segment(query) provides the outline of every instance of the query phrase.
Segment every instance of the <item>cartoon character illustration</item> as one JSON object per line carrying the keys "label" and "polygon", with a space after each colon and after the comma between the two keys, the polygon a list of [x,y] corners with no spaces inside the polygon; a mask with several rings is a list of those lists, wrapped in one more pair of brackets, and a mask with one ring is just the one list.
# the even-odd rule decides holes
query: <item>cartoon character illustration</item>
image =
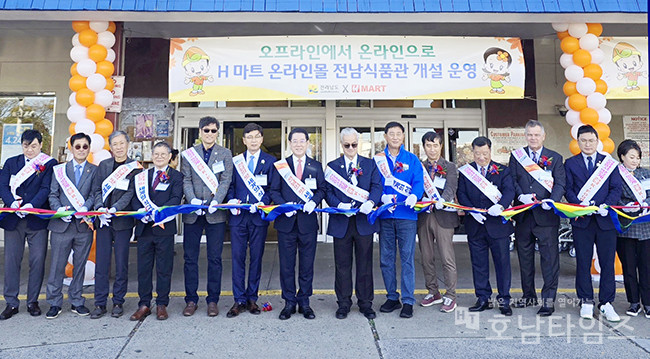
{"label": "cartoon character illustration", "polygon": [[193,83],[192,90],[189,95],[194,96],[200,95],[205,93],[203,90],[203,86],[205,81],[212,82],[213,80],[213,76],[206,76],[209,69],[209,56],[201,49],[197,47],[191,47],[184,53],[182,65],[184,68],[187,76],[185,79],[185,84]]}
{"label": "cartoon character illustration", "polygon": [[482,77],[483,81],[489,79],[491,88],[490,93],[505,94],[504,85],[501,81],[510,82],[510,75],[508,70],[512,62],[512,59],[510,53],[503,49],[495,47],[491,47],[486,50],[483,55],[485,63],[483,69],[484,73]]}
{"label": "cartoon character illustration", "polygon": [[616,65],[619,71],[617,78],[620,80],[626,77],[627,81],[626,87],[624,89],[625,92],[637,91],[640,90],[638,83],[639,76],[648,77],[646,71],[639,71],[643,65],[641,58],[641,54],[637,48],[630,44],[625,42],[620,42],[613,48],[612,60]]}

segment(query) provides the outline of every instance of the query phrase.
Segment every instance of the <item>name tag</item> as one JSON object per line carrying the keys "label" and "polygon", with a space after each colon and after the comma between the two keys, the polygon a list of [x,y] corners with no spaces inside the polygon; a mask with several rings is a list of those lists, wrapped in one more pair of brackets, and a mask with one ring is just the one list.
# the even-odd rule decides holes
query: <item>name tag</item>
{"label": "name tag", "polygon": [[257,174],[259,175],[255,175],[255,179],[256,183],[260,186],[266,186],[267,184],[267,175],[265,174]]}
{"label": "name tag", "polygon": [[309,189],[317,189],[317,183],[316,178],[306,178],[305,181],[305,183]]}
{"label": "name tag", "polygon": [[154,189],[157,191],[164,191],[168,189],[169,183],[158,183],[157,187]]}
{"label": "name tag", "polygon": [[446,178],[441,177],[439,176],[435,176],[434,179],[434,186],[441,189],[444,189],[446,182]]}
{"label": "name tag", "polygon": [[394,182],[394,179],[392,178],[388,178],[386,179],[385,180],[385,184],[383,185],[388,186],[393,186]]}
{"label": "name tag", "polygon": [[219,173],[224,171],[225,169],[223,161],[220,161],[213,163],[212,168],[214,174]]}
{"label": "name tag", "polygon": [[116,189],[124,191],[127,191],[129,186],[129,179],[124,179],[117,181],[117,182],[115,186]]}
{"label": "name tag", "polygon": [[640,181],[640,182],[644,190],[650,190],[650,179],[644,179]]}

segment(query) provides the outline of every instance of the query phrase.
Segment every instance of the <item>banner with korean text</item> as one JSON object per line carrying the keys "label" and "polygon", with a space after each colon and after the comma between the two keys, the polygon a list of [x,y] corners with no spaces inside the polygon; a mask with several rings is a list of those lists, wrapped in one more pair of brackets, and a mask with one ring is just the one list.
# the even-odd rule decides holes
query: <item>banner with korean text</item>
{"label": "banner with korean text", "polygon": [[170,40],[169,85],[169,101],[176,102],[275,100],[376,99],[515,99],[524,97],[525,66],[520,38],[392,36],[271,36],[266,37],[190,38],[175,38]]}

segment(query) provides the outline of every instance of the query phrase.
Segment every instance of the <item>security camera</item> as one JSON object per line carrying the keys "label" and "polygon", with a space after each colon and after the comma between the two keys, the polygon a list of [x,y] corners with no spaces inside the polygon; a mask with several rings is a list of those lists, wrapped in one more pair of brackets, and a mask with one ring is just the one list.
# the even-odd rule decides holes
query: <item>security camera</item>
{"label": "security camera", "polygon": [[560,115],[560,116],[565,117],[568,111],[568,109],[563,105],[556,105],[555,107],[557,111]]}

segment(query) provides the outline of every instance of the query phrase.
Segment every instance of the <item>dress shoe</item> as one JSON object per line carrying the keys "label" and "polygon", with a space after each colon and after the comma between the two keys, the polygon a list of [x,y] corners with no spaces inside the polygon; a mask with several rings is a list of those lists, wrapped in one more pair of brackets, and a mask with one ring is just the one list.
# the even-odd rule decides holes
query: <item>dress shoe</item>
{"label": "dress shoe", "polygon": [[286,320],[290,318],[292,314],[296,313],[296,309],[295,306],[287,305],[282,309],[282,310],[279,316],[279,319],[282,320]]}
{"label": "dress shoe", "polygon": [[156,318],[159,320],[164,320],[168,319],[168,314],[167,312],[166,305],[157,305],[156,310]]}
{"label": "dress shoe", "polygon": [[183,315],[186,316],[191,316],[194,314],[198,307],[196,303],[191,301],[186,303],[186,306],[183,311]]}
{"label": "dress shoe", "polygon": [[487,309],[491,309],[493,308],[493,304],[489,301],[482,301],[478,299],[474,306],[469,307],[469,311],[472,312],[481,312]]}
{"label": "dress shoe", "polygon": [[208,302],[207,315],[210,317],[214,317],[218,315],[219,313],[219,311],[217,303],[213,302],[209,303]]}
{"label": "dress shoe", "polygon": [[537,305],[538,300],[536,299],[538,298],[522,298],[520,299],[515,301],[514,306],[514,307],[519,308],[523,308]]}
{"label": "dress shoe", "polygon": [[31,316],[39,316],[43,313],[42,312],[37,302],[32,302],[34,303],[28,303],[27,308],[27,310]]}
{"label": "dress shoe", "polygon": [[90,314],[90,310],[86,307],[83,305],[79,306],[71,306],[71,311],[76,314],[80,316],[86,316]]}
{"label": "dress shoe", "polygon": [[242,303],[234,303],[233,305],[227,313],[227,315],[225,315],[229,318],[232,318],[237,316],[246,309],[246,305]]}
{"label": "dress shoe", "polygon": [[90,314],[90,318],[93,319],[98,319],[104,316],[107,312],[106,307],[104,306],[95,306],[95,308]]}
{"label": "dress shoe", "polygon": [[60,313],[62,312],[62,308],[57,306],[51,306],[47,313],[46,314],[46,319],[53,319],[57,318]]}
{"label": "dress shoe", "polygon": [[402,305],[399,300],[395,300],[387,299],[385,303],[380,307],[380,312],[387,313],[393,312],[395,310],[399,309],[403,306]]}
{"label": "dress shoe", "polygon": [[120,317],[124,314],[123,305],[121,304],[114,304],[113,307],[111,314],[111,317],[115,318],[119,318]]}
{"label": "dress shoe", "polygon": [[554,312],[554,307],[552,306],[543,306],[538,310],[537,315],[544,317],[551,316]]}
{"label": "dress shoe", "polygon": [[9,305],[8,304],[2,313],[0,313],[0,320],[5,320],[10,318],[14,315],[18,313],[19,311],[17,307],[13,307]]}
{"label": "dress shoe", "polygon": [[299,306],[298,311],[299,313],[303,314],[304,318],[309,319],[315,319],[315,314],[311,307],[307,306]]}
{"label": "dress shoe", "polygon": [[145,305],[141,305],[138,309],[130,318],[131,321],[138,321],[142,320],[152,313],[149,307]]}
{"label": "dress shoe", "polygon": [[500,313],[505,316],[512,316],[512,310],[510,306],[511,305],[500,305],[499,308]]}
{"label": "dress shoe", "polygon": [[368,319],[375,319],[376,317],[376,312],[371,308],[373,307],[366,307],[368,308],[364,308],[360,309],[361,313]]}
{"label": "dress shoe", "polygon": [[642,311],[641,304],[639,303],[631,303],[629,307],[626,312],[627,315],[636,317]]}
{"label": "dress shoe", "polygon": [[338,319],[343,319],[347,318],[347,316],[350,310],[348,309],[350,308],[341,307],[339,308],[338,308],[335,314],[335,317]]}
{"label": "dress shoe", "polygon": [[403,318],[411,318],[413,315],[413,306],[410,304],[404,304],[400,313],[400,317]]}
{"label": "dress shoe", "polygon": [[247,309],[251,314],[258,315],[262,312],[261,311],[259,307],[255,301],[251,300],[250,299],[247,303]]}

